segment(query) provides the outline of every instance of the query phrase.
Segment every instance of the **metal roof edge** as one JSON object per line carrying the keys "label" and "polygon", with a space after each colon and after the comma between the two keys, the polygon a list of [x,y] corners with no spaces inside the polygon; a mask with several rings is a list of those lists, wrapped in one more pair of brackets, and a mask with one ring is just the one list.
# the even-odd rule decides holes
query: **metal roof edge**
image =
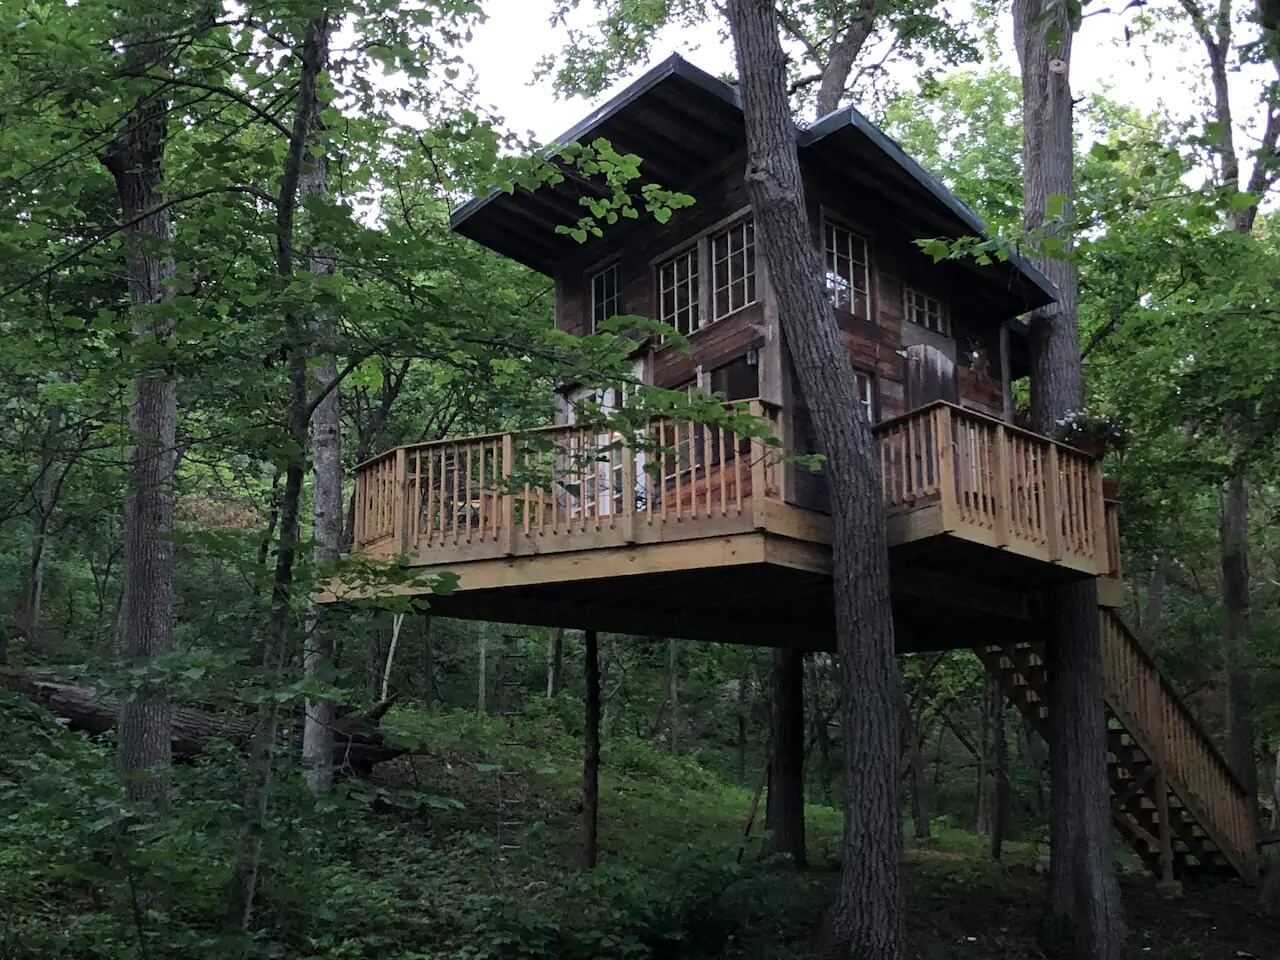
{"label": "metal roof edge", "polygon": [[[931,173],[905,151],[900,144],[850,105],[838,109],[822,117],[800,133],[799,144],[801,148],[812,145],[846,127],[852,127],[865,136],[879,149],[933,196],[942,203],[981,237],[988,237],[988,228],[984,220]],[[1039,289],[1053,300],[1058,300],[1061,295],[1056,285],[1033,264],[1020,254],[1012,253],[1009,261]]]}

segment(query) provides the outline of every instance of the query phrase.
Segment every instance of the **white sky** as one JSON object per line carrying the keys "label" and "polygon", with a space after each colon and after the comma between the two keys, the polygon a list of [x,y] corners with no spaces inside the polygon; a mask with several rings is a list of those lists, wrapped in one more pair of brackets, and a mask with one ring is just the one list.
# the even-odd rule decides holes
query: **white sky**
{"label": "white sky", "polygon": [[[522,133],[530,131],[543,143],[554,139],[645,69],[639,68],[620,78],[610,90],[591,101],[557,99],[549,78],[533,81],[535,67],[542,56],[558,52],[566,41],[563,30],[549,26],[553,0],[489,0],[484,6],[489,19],[477,29],[464,57],[475,70],[480,101],[505,117],[510,128]],[[1178,120],[1202,116],[1208,81],[1202,47],[1189,36],[1171,46],[1125,40],[1128,15],[1104,14],[1087,17],[1076,41],[1070,72],[1075,96],[1098,92],[1149,111],[1160,107]],[[696,30],[674,31],[654,46],[654,63],[675,51],[712,74],[732,71],[733,50],[719,38],[715,23]],[[1232,78],[1238,122],[1255,114],[1259,75],[1245,71]],[[1002,20],[1001,64],[1016,73],[1017,67],[1007,15]],[[574,22],[589,23],[594,12],[588,0]],[[904,86],[914,83],[910,74],[893,79]]]}

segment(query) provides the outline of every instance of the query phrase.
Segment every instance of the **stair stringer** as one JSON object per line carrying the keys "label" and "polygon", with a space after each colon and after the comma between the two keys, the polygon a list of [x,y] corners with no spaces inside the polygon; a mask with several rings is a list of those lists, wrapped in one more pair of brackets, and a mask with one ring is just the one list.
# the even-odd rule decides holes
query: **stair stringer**
{"label": "stair stringer", "polygon": [[[1123,836],[1157,875],[1186,874],[1197,868],[1214,868],[1219,857],[1245,880],[1256,877],[1256,831],[1247,795],[1219,752],[1122,620],[1110,608],[1100,608],[1108,722],[1109,776],[1113,792],[1112,816]],[[974,650],[1011,699],[1043,737],[1047,731],[1046,674],[1040,644],[1020,643]],[[1162,851],[1168,845],[1170,863],[1165,868]],[[1155,769],[1135,772],[1149,764]]]}

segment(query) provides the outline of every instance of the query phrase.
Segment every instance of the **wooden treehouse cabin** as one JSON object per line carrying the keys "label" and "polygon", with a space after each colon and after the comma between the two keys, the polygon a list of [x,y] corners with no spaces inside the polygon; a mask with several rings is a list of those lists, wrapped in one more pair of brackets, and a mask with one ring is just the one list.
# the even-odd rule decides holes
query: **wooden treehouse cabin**
{"label": "wooden treehouse cabin", "polygon": [[[745,137],[736,89],[672,56],[566,134],[560,142],[607,140],[642,157],[645,176],[697,199],[663,225],[641,218],[580,245],[554,228],[577,222],[590,184],[571,177],[556,185],[480,197],[454,211],[454,230],[553,279],[558,327],[584,335],[614,315],[644,315],[667,323],[686,336],[692,352],[652,338],[633,357],[636,381],[719,393],[768,421],[780,448],[720,426],[662,419],[632,438],[575,422],[584,397],[608,406],[618,396],[566,385],[558,396],[556,425],[522,433],[472,437],[396,448],[358,466],[355,548],[371,557],[405,556],[425,574],[448,570],[461,577],[458,592],[431,600],[436,615],[658,636],[830,650],[834,647],[827,492],[823,478],[784,455],[815,452],[804,398],[799,394],[744,188]],[[1047,724],[1044,668],[1036,625],[1037,591],[1049,583],[1098,578],[1107,684],[1107,712],[1115,824],[1144,860],[1165,879],[1198,873],[1255,874],[1256,844],[1251,798],[1115,610],[1120,595],[1117,508],[1094,456],[1014,425],[1010,384],[1028,374],[1027,326],[1017,317],[1054,299],[1054,287],[1028,263],[931,262],[914,240],[982,234],[984,225],[970,210],[855,109],[844,108],[797,132],[814,246],[862,395],[851,416],[869,417],[879,444],[896,632],[901,652],[972,647],[1034,724]]]}

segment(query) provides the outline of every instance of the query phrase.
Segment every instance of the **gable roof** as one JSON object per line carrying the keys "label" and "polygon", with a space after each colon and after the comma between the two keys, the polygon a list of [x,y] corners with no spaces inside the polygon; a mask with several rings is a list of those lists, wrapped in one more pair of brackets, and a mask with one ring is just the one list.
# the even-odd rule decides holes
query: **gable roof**
{"label": "gable roof", "polygon": [[[587,142],[603,136],[621,151],[642,156],[642,173],[672,189],[687,188],[733,153],[746,148],[741,102],[737,88],[672,54],[556,139],[555,143]],[[876,188],[900,212],[904,228],[917,237],[987,236],[986,225],[978,215],[853,106],[838,109],[807,127],[795,127],[801,165],[824,163],[849,171]],[[547,275],[555,274],[557,263],[581,257],[581,246],[554,228],[575,223],[584,211],[578,200],[592,190],[581,178],[568,177],[561,183],[531,191],[518,186],[512,194],[497,189],[457,207],[450,216],[453,230]],[[968,268],[1002,293],[1011,315],[1041,306],[1058,298],[1056,286],[1028,261],[1016,254],[1008,263]]]}

